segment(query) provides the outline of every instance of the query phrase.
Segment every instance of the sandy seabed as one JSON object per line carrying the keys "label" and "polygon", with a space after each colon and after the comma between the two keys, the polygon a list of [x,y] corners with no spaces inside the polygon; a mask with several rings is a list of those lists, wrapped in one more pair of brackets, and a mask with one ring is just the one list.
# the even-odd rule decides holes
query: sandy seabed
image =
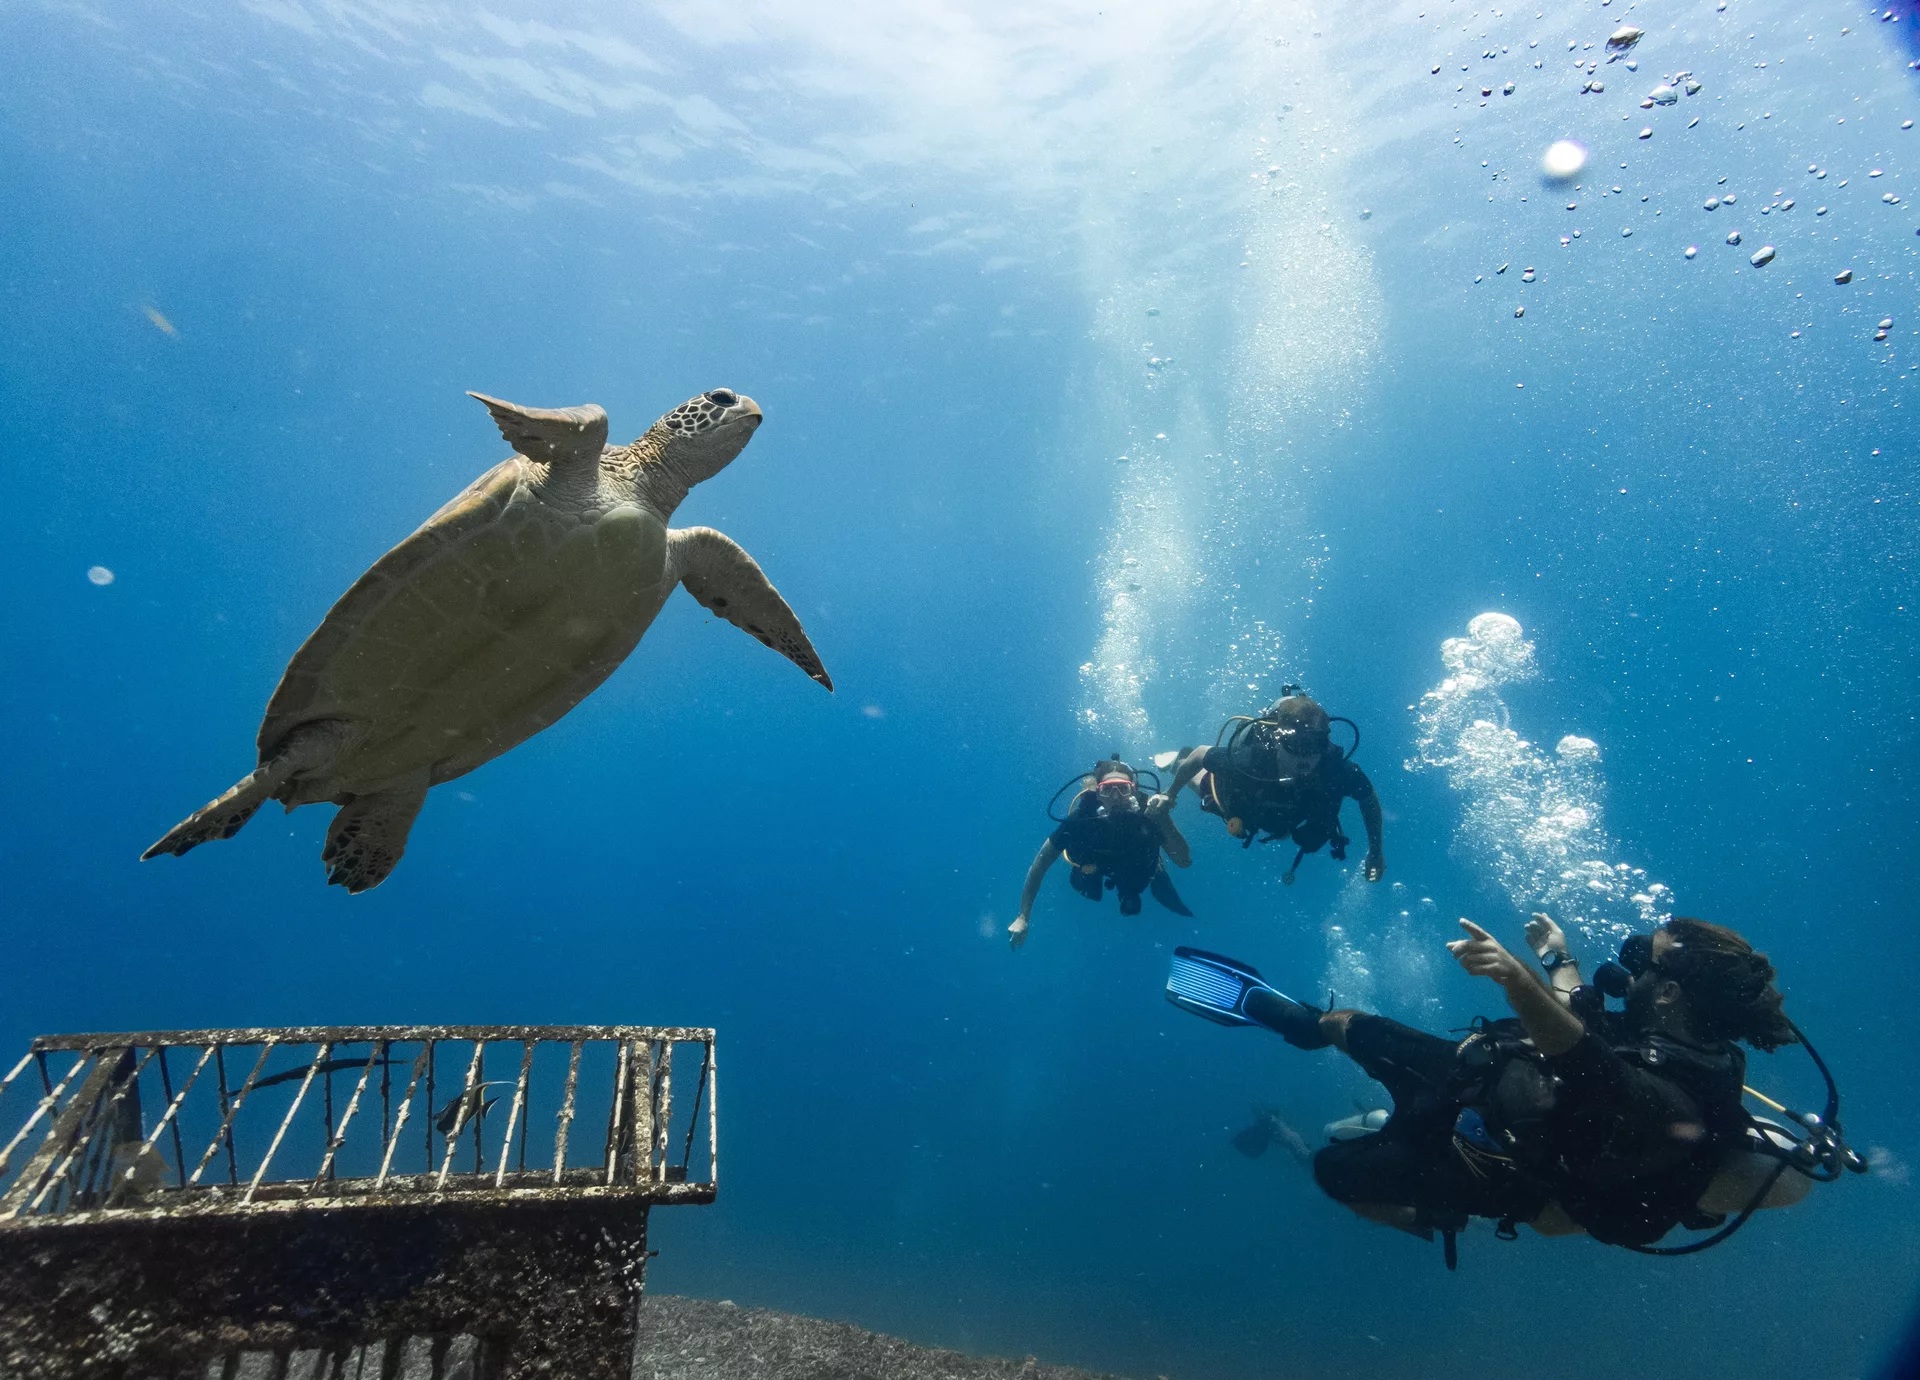
{"label": "sandy seabed", "polygon": [[640,1339],[633,1371],[634,1380],[732,1380],[736,1377],[757,1377],[763,1380],[1103,1380],[1094,1373],[1035,1361],[976,1357],[949,1350],[923,1347],[853,1326],[734,1304],[649,1294],[640,1308]]}

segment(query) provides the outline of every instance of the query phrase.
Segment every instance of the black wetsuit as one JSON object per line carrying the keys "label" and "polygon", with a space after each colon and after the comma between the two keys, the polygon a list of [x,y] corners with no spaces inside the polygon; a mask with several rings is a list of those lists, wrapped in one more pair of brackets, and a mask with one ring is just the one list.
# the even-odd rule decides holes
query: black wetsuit
{"label": "black wetsuit", "polygon": [[[1344,860],[1348,838],[1340,828],[1340,807],[1348,797],[1359,802],[1371,822],[1376,796],[1367,774],[1335,748],[1326,752],[1307,775],[1285,779],[1274,752],[1259,740],[1257,728],[1207,750],[1202,761],[1211,781],[1201,792],[1203,810],[1243,821],[1243,837],[1249,845],[1260,832],[1271,838],[1290,838],[1304,855],[1330,845],[1335,860]],[[1369,848],[1378,849],[1380,839],[1369,837]]]}
{"label": "black wetsuit", "polygon": [[1069,880],[1077,893],[1097,902],[1108,888],[1118,893],[1122,914],[1138,914],[1142,892],[1149,890],[1162,905],[1183,917],[1191,914],[1177,894],[1161,860],[1162,834],[1142,809],[1103,813],[1094,792],[1081,792],[1050,839],[1063,852],[1072,867]]}
{"label": "black wetsuit", "polygon": [[[1561,1056],[1543,1057],[1522,1042],[1513,1022],[1498,1022],[1466,1046],[1371,1015],[1355,1015],[1347,1030],[1347,1051],[1393,1095],[1394,1110],[1380,1132],[1325,1147],[1314,1156],[1315,1181],[1338,1202],[1412,1206],[1422,1227],[1456,1229],[1470,1215],[1524,1222],[1554,1200],[1595,1239],[1611,1244],[1648,1245],[1691,1216],[1728,1150],[1740,1144],[1748,1121],[1740,1103],[1745,1055],[1733,1044],[1698,1046],[1659,1035],[1590,1032]],[[1479,1111],[1497,1148],[1481,1149],[1454,1131],[1464,1106]]]}

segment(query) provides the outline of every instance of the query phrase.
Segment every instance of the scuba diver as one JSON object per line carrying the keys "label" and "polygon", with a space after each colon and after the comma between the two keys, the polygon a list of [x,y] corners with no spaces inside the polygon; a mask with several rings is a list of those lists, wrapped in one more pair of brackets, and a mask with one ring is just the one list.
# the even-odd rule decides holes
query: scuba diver
{"label": "scuba diver", "polygon": [[[1166,766],[1178,761],[1166,799],[1174,800],[1184,786],[1192,785],[1205,811],[1223,818],[1230,833],[1248,847],[1263,833],[1265,842],[1285,837],[1296,843],[1297,853],[1281,880],[1291,886],[1301,859],[1328,846],[1334,859],[1344,861],[1349,840],[1340,827],[1340,808],[1347,797],[1358,801],[1369,846],[1361,868],[1367,881],[1378,882],[1384,874],[1381,807],[1369,778],[1352,760],[1360,735],[1351,720],[1333,718],[1297,686],[1286,685],[1281,699],[1257,716],[1231,718],[1214,745],[1190,748],[1157,760]],[[1353,729],[1353,742],[1345,751],[1331,743],[1331,724],[1338,721]]]}
{"label": "scuba diver", "polygon": [[[1324,1011],[1281,995],[1244,964],[1193,949],[1177,949],[1166,995],[1177,1006],[1224,1025],[1264,1025],[1300,1049],[1339,1048],[1389,1091],[1392,1112],[1328,1127],[1334,1141],[1313,1155],[1312,1172],[1322,1191],[1364,1217],[1429,1239],[1442,1233],[1449,1269],[1456,1265],[1456,1235],[1472,1216],[1492,1218],[1504,1240],[1524,1221],[1546,1236],[1579,1233],[1647,1254],[1688,1254],[1725,1240],[1757,1209],[1797,1202],[1809,1185],[1868,1167],[1841,1139],[1838,1091],[1825,1064],[1783,1010],[1771,963],[1734,930],[1682,917],[1624,941],[1618,958],[1581,985],[1557,925],[1538,915],[1527,934],[1543,958],[1551,986],[1477,924],[1461,919],[1466,936],[1447,945],[1464,970],[1500,984],[1516,1017],[1484,1021],[1461,1041],[1420,1032],[1384,1017],[1352,1010]],[[1796,1113],[1753,1093],[1788,1120],[1762,1120],[1743,1107],[1745,1056],[1737,1041],[1768,1052],[1794,1042],[1806,1048],[1828,1085],[1825,1113]],[[1717,1231],[1703,1239],[1668,1247],[1653,1245],[1675,1227]],[[1624,1012],[1606,1009],[1607,996],[1624,1000]]]}
{"label": "scuba diver", "polygon": [[1161,853],[1183,869],[1191,864],[1190,847],[1167,813],[1166,796],[1142,790],[1136,771],[1116,755],[1097,762],[1092,773],[1072,779],[1055,793],[1054,802],[1071,787],[1079,786],[1064,815],[1050,815],[1058,826],[1037,852],[1026,878],[1018,914],[1008,929],[1011,947],[1018,949],[1025,941],[1031,912],[1046,872],[1063,855],[1071,866],[1070,881],[1074,889],[1089,900],[1099,901],[1106,890],[1117,891],[1121,915],[1139,915],[1143,889],[1174,914],[1191,918],[1165,869]]}

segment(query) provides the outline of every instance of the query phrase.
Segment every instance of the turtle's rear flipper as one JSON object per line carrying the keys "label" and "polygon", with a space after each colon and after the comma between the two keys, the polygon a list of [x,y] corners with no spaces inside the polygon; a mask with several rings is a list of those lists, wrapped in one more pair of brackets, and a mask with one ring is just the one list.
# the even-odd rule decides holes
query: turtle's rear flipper
{"label": "turtle's rear flipper", "polygon": [[204,842],[232,837],[292,774],[293,766],[283,756],[261,766],[221,795],[181,822],[141,855],[142,862],[164,854],[182,855]]}
{"label": "turtle's rear flipper", "polygon": [[351,895],[368,890],[386,879],[403,855],[408,834],[424,802],[428,786],[428,770],[422,769],[406,783],[386,790],[355,796],[335,815],[321,856],[328,868],[328,884],[345,886]]}
{"label": "turtle's rear flipper", "polygon": [[347,725],[335,720],[319,720],[300,725],[284,738],[274,755],[220,796],[185,819],[141,855],[142,862],[163,854],[182,855],[203,842],[233,837],[265,801],[274,798],[284,785],[301,773],[326,769],[347,735]]}

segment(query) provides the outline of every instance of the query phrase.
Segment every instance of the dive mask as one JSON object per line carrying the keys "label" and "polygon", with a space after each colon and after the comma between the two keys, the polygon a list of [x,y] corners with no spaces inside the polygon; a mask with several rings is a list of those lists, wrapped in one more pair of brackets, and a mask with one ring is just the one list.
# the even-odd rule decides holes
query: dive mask
{"label": "dive mask", "polygon": [[1096,792],[1096,799],[1103,813],[1114,810],[1127,811],[1134,807],[1137,784],[1134,779],[1120,774],[1114,774],[1105,777],[1099,781]]}
{"label": "dive mask", "polygon": [[1296,723],[1283,722],[1274,725],[1272,732],[1275,743],[1296,758],[1325,754],[1331,738],[1327,731]]}
{"label": "dive mask", "polygon": [[1622,941],[1617,961],[1611,961],[1598,966],[1593,975],[1593,984],[1607,996],[1619,999],[1625,998],[1632,983],[1652,966],[1653,934],[1632,934]]}

